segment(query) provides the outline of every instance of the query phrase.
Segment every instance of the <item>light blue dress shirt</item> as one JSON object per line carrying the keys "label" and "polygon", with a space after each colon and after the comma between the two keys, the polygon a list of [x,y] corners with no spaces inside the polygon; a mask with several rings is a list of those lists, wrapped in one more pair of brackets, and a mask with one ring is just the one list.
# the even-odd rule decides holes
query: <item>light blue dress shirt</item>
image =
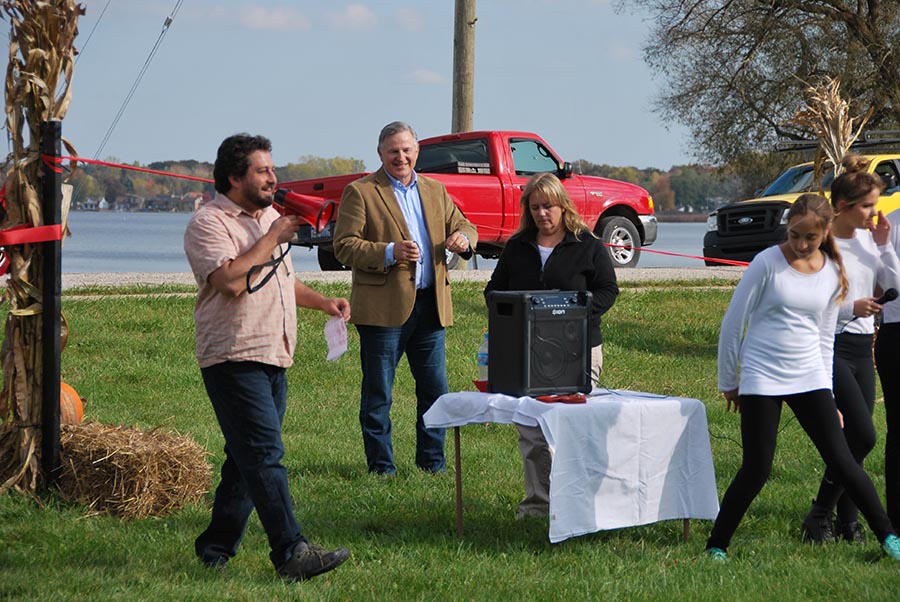
{"label": "light blue dress shirt", "polygon": [[[413,171],[413,179],[409,186],[405,186],[397,179],[385,171],[392,186],[393,192],[405,219],[411,239],[416,242],[419,248],[420,258],[415,271],[416,289],[431,288],[434,284],[434,271],[432,259],[432,247],[425,220],[417,183],[417,174]],[[396,264],[393,254],[394,243],[390,242],[386,248],[385,261],[385,267]]]}

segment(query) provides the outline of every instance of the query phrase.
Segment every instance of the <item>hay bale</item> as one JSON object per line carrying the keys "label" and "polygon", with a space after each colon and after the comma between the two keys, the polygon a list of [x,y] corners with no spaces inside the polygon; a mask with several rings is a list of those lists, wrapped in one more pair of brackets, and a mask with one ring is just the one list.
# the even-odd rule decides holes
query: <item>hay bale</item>
{"label": "hay bale", "polygon": [[57,483],[60,493],[64,499],[86,505],[98,512],[103,512],[127,518],[139,518],[164,515],[188,504],[201,501],[210,487],[211,470],[205,449],[186,436],[156,430],[142,431],[135,428],[105,425],[94,422],[80,424],[62,425],[61,430],[61,468]]}

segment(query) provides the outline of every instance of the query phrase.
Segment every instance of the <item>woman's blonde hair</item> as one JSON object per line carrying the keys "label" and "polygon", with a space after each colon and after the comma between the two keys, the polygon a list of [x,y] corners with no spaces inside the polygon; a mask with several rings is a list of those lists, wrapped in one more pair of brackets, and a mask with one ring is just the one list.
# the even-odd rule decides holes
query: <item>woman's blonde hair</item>
{"label": "woman's blonde hair", "polygon": [[537,226],[530,212],[530,199],[532,194],[539,192],[549,201],[551,205],[560,207],[563,211],[563,223],[566,230],[573,233],[579,241],[582,234],[586,233],[597,238],[578,213],[570,197],[558,177],[550,172],[541,172],[531,177],[524,188],[520,201],[520,223],[517,233],[537,231]]}
{"label": "woman's blonde hair", "polygon": [[874,189],[883,190],[884,184],[880,177],[867,171],[870,164],[870,159],[854,153],[850,153],[843,158],[841,162],[844,169],[843,173],[834,179],[831,185],[831,203],[836,211],[840,201],[844,201],[848,207],[857,204]]}
{"label": "woman's blonde hair", "polygon": [[[818,218],[823,230],[827,229],[833,222],[835,213],[827,198],[822,195],[814,193],[806,193],[797,198],[789,209],[786,218],[788,222],[794,217],[812,214]],[[819,248],[836,263],[839,269],[840,283],[840,293],[836,301],[841,302],[846,296],[849,286],[843,262],[833,233],[829,230]]]}

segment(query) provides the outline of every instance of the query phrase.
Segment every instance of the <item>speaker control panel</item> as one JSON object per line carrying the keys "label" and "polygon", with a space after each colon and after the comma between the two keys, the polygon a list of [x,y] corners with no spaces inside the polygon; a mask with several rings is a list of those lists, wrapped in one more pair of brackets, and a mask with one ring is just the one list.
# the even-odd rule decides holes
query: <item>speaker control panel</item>
{"label": "speaker control panel", "polygon": [[544,308],[548,309],[557,308],[568,308],[576,306],[585,306],[585,297],[582,293],[562,292],[560,293],[553,293],[535,294],[530,297],[530,302],[533,308]]}

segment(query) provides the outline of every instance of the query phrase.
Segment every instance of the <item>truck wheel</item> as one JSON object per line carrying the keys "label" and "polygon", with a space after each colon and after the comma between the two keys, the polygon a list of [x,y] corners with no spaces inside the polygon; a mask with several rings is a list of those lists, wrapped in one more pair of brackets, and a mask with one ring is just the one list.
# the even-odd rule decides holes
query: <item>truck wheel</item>
{"label": "truck wheel", "polygon": [[[601,219],[597,228],[599,232],[601,241],[605,244],[612,246],[606,246],[614,267],[636,267],[640,256],[639,247],[641,243],[637,229],[629,219],[619,216],[614,216]],[[625,246],[632,248],[621,248]]]}
{"label": "truck wheel", "polygon": [[332,250],[319,246],[317,248],[317,257],[320,269],[323,271],[344,271],[350,268],[340,263],[336,258]]}

